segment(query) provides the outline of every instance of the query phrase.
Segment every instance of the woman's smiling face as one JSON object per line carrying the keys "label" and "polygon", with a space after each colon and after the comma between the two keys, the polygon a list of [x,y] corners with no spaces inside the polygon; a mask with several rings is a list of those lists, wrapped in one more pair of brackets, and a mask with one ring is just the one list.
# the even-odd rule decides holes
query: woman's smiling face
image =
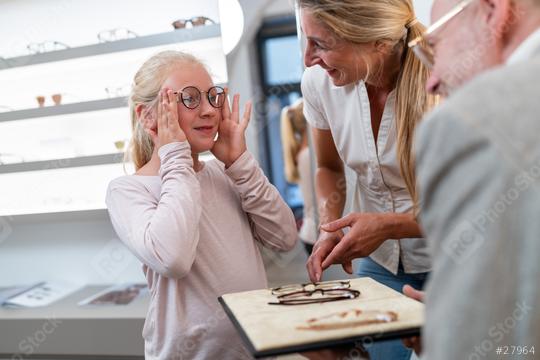
{"label": "woman's smiling face", "polygon": [[301,21],[302,29],[307,41],[304,57],[304,62],[306,67],[311,67],[317,65],[321,66],[327,72],[335,86],[342,86],[356,82],[365,79],[368,75],[368,66],[366,61],[373,52],[373,44],[355,44],[340,38],[333,33],[331,29],[314,16],[308,9],[301,9]]}

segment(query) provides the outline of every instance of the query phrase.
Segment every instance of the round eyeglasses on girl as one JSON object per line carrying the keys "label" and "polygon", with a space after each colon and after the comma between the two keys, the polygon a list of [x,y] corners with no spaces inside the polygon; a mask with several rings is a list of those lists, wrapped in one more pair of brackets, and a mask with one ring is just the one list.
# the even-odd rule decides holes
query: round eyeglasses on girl
{"label": "round eyeglasses on girl", "polygon": [[224,105],[226,95],[225,91],[222,87],[218,86],[214,86],[210,88],[206,91],[200,91],[197,87],[193,86],[189,86],[179,91],[174,92],[177,98],[177,102],[182,102],[185,107],[189,109],[193,109],[197,108],[200,104],[202,99],[202,95],[206,93],[206,97],[211,106],[215,108],[220,108]]}

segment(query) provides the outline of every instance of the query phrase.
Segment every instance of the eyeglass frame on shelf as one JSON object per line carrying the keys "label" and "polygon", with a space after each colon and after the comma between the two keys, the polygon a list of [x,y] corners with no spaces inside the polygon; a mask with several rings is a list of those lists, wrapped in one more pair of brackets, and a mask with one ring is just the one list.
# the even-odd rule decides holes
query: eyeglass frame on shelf
{"label": "eyeglass frame on shelf", "polygon": [[[127,39],[134,38],[138,37],[139,35],[133,31],[129,29],[125,28],[115,28],[113,29],[100,31],[97,35],[98,41],[101,43],[103,43],[115,41]],[[104,39],[104,34],[113,34],[119,31],[120,30],[126,31],[127,36],[123,37],[118,37],[111,40],[108,40]]]}
{"label": "eyeglass frame on shelf", "polygon": [[[180,19],[173,21],[171,25],[176,29],[182,29],[187,28],[187,23],[191,23],[192,27],[209,25],[217,23],[212,19],[205,16],[197,16],[189,19]],[[201,24],[195,24],[194,20],[199,20],[200,19],[204,22]],[[175,25],[176,24],[180,22],[183,22],[181,26]],[[205,23],[209,21],[210,22],[209,24]]]}
{"label": "eyeglass frame on shelf", "polygon": [[425,32],[409,42],[408,46],[422,62],[426,66],[430,69],[432,69],[434,65],[434,51],[428,40],[428,37],[445,25],[468,7],[474,0],[463,0],[442,17],[429,27]]}
{"label": "eyeglass frame on shelf", "polygon": [[9,112],[14,111],[14,108],[13,108],[9,106],[4,105],[0,105],[0,113],[5,112]]}
{"label": "eyeglass frame on shelf", "polygon": [[125,97],[130,93],[132,85],[125,85],[121,86],[111,86],[105,87],[105,91],[107,95],[108,98],[123,97]]}
{"label": "eyeglass frame on shelf", "polygon": [[[68,49],[70,48],[70,46],[64,43],[55,40],[51,40],[49,41],[45,41],[37,43],[31,43],[27,44],[26,48],[32,55],[49,52]],[[59,45],[64,48],[49,50],[45,50],[44,47],[47,44],[51,44],[55,46],[55,47]],[[44,50],[33,51],[31,48],[33,46],[43,47]]]}

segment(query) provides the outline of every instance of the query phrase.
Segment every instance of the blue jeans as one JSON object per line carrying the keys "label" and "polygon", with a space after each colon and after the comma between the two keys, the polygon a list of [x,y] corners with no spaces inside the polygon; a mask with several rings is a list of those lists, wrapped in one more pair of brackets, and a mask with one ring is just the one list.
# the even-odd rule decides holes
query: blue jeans
{"label": "blue jeans", "polygon": [[[377,263],[369,258],[364,258],[359,261],[359,266],[356,273],[359,277],[369,277],[401,293],[402,293],[402,288],[406,283],[417,289],[422,289],[426,280],[428,273],[410,274],[405,273],[401,264],[399,266],[397,275],[393,274]],[[376,342],[365,348],[369,354],[371,360],[409,360],[413,351],[404,346],[400,340],[392,340],[388,341],[382,341]]]}

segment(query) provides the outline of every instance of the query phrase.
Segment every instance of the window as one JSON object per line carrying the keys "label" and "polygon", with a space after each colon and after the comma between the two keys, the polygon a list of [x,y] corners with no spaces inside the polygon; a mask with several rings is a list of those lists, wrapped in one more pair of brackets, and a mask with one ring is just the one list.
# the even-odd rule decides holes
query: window
{"label": "window", "polygon": [[257,37],[260,65],[260,77],[264,96],[265,108],[263,116],[259,119],[261,128],[259,140],[260,146],[261,162],[267,175],[293,210],[301,209],[303,203],[298,185],[288,183],[285,178],[281,138],[281,110],[286,106],[291,104],[301,96],[300,84],[303,71],[301,50],[296,28],[296,20],[294,16],[288,16],[268,20],[264,23]]}

